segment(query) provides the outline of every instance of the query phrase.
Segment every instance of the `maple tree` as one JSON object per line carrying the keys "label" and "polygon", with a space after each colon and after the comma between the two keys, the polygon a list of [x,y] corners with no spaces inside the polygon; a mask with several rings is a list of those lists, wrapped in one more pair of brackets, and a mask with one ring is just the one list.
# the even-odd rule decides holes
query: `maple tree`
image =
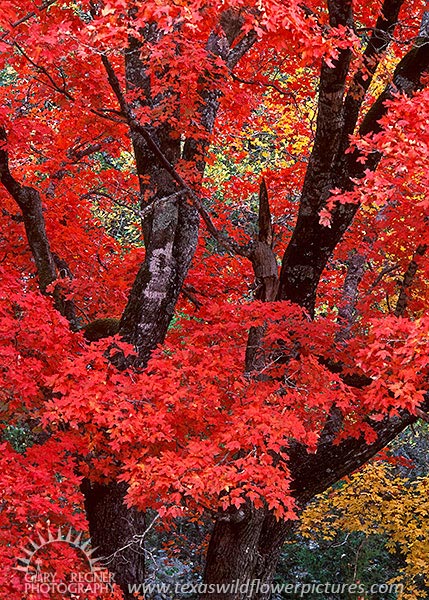
{"label": "maple tree", "polygon": [[[83,525],[84,510],[94,545],[106,556],[125,597],[131,597],[127,585],[144,581],[144,553],[138,550],[145,527],[144,510],[154,508],[165,520],[211,513],[215,522],[207,553],[204,581],[209,584],[251,579],[271,582],[282,546],[301,508],[318,493],[363,464],[425,411],[429,320],[425,313],[428,295],[427,226],[429,75],[428,17],[424,0],[386,0],[382,3],[331,0],[206,3],[171,0],[142,2],[119,0],[33,3],[9,0],[0,15],[1,121],[0,173],[1,181],[1,406],[4,429],[4,500],[10,508],[0,517],[2,530],[12,532],[3,562],[9,568],[13,561],[13,539],[40,528],[48,516],[51,523]],[[30,447],[21,455],[8,439],[19,427],[26,431]],[[17,468],[25,475],[15,498]],[[7,593],[21,594],[14,579]],[[238,598],[236,592],[206,597]]]}

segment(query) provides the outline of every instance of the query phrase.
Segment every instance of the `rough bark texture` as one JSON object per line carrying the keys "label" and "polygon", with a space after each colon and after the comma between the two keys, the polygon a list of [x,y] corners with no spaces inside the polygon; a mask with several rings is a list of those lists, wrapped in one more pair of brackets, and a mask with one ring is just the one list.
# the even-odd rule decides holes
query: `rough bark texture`
{"label": "rough bark texture", "polygon": [[126,600],[133,598],[133,594],[128,592],[128,585],[132,583],[143,582],[145,577],[145,562],[144,557],[143,534],[145,530],[145,514],[134,509],[128,509],[123,502],[127,487],[123,484],[111,483],[110,485],[104,486],[84,480],[81,487],[85,500],[85,508],[90,528],[92,547],[97,549],[95,554],[102,558],[102,564],[108,568],[110,572],[114,574],[114,580],[122,589]]}
{"label": "rough bark texture", "polygon": [[[273,239],[273,233],[267,187],[264,179],[260,184],[259,199],[259,211],[258,236],[251,246],[250,258],[253,267],[255,278],[255,298],[264,302],[270,302],[275,300],[278,288],[278,269],[275,255],[272,249]],[[261,371],[267,362],[263,351],[262,342],[266,328],[262,326],[250,328],[246,349],[245,368],[247,373],[257,373]]]}
{"label": "rough bark texture", "polygon": [[138,352],[140,365],[145,365],[153,349],[163,341],[169,324],[174,313],[176,303],[196,247],[199,219],[195,209],[183,203],[179,206],[179,201],[175,198],[154,210],[149,244],[146,249],[147,257],[138,274],[130,294],[127,306],[120,323],[120,332],[127,341],[133,342]]}
{"label": "rough bark texture", "polygon": [[[155,202],[151,217],[143,226],[146,250],[146,258],[136,278],[120,323],[120,332],[124,339],[133,344],[138,351],[140,367],[144,367],[154,348],[163,341],[174,312],[177,301],[195,251],[198,237],[199,216],[195,207],[187,203],[172,173],[179,159],[183,159],[194,165],[201,178],[205,165],[204,158],[208,142],[187,138],[180,152],[180,132],[172,132],[168,124],[143,130],[132,126],[132,111],[125,103],[107,64],[108,77],[123,112],[129,119],[138,172],[141,181],[149,181],[141,190],[143,204],[161,198],[171,198],[160,205]],[[224,58],[232,69],[257,38],[251,31],[231,50],[230,46],[241,32],[240,15],[233,11],[225,11],[221,17],[222,30],[209,36],[206,49],[209,56]],[[145,100],[140,103],[152,107],[162,99],[152,97],[146,66],[140,58],[138,41],[132,36],[126,58],[127,85],[131,89],[138,87],[144,92]],[[207,134],[212,132],[218,108],[219,92],[214,83],[209,88],[206,81],[199,91],[201,99],[200,109],[201,123]],[[155,24],[150,24],[141,32],[147,41],[155,41],[160,35]],[[154,154],[152,142],[156,144],[158,150]]]}
{"label": "rough bark texture", "polygon": [[[334,187],[334,173],[332,168],[335,162],[342,138],[344,123],[344,100],[345,86],[351,58],[351,50],[342,50],[333,68],[323,62],[321,72],[316,135],[303,186],[297,223],[291,240],[284,255],[280,277],[279,299],[286,299],[304,306],[312,314],[314,310],[317,283],[329,257],[338,240],[333,244],[332,232],[326,233],[327,228],[319,225],[319,213]],[[343,3],[330,2],[330,25],[335,26],[341,25],[353,27],[351,0]]]}
{"label": "rough bark texture", "polygon": [[[250,505],[233,515],[222,514],[217,523],[211,538],[207,558],[205,575],[204,579],[207,584],[232,584],[233,589],[223,591],[219,589],[213,593],[201,594],[201,600],[241,600],[245,598],[268,598],[269,595],[258,592],[257,587],[264,589],[261,584],[270,584],[274,575],[283,544],[287,536],[293,528],[293,522],[276,522],[272,515],[263,510],[255,510]],[[249,582],[253,582],[253,589],[246,588]]]}
{"label": "rough bark texture", "polygon": [[[228,518],[228,515],[222,514],[217,521],[209,545],[204,581],[209,584],[231,583],[238,580],[244,584],[248,581],[258,581],[268,584],[272,582],[283,545],[294,526],[294,521],[277,521],[271,513],[262,509],[258,511],[249,509],[240,511]],[[370,422],[378,436],[375,443],[368,445],[361,439],[349,439],[336,446],[332,443],[341,425],[341,419],[335,413],[328,422],[322,435],[316,453],[310,455],[304,446],[297,444],[292,445],[289,451],[289,465],[294,483],[293,493],[298,507],[303,508],[315,495],[324,491],[341,478],[359,468],[396,437],[407,426],[416,421],[416,417],[404,412],[397,418],[386,418],[378,423]],[[261,586],[258,592],[255,585],[254,593],[249,597],[249,591],[201,595],[202,600],[243,600],[250,597],[254,600],[268,600],[272,595]]]}
{"label": "rough bark texture", "polygon": [[[9,158],[7,148],[7,135],[4,129],[0,127],[0,181],[16,202],[21,212],[27,239],[36,267],[39,280],[39,287],[42,294],[47,295],[47,287],[62,276],[70,276],[66,269],[60,269],[57,275],[56,263],[61,265],[62,261],[52,253],[46,231],[42,200],[38,191],[31,187],[21,185],[12,175],[9,168]],[[69,320],[72,329],[77,330],[77,322],[73,303],[64,299],[60,286],[56,285],[52,293],[57,310]]]}
{"label": "rough bark texture", "polygon": [[394,312],[395,316],[402,316],[405,314],[408,302],[410,291],[413,281],[418,269],[418,258],[423,256],[427,250],[427,246],[422,244],[418,246],[405,274],[404,275],[396,307]]}
{"label": "rough bark texture", "polygon": [[352,326],[355,320],[356,314],[355,308],[358,296],[358,287],[363,276],[366,259],[364,255],[353,251],[349,257],[347,268],[347,273],[344,282],[342,304],[339,308],[338,316],[339,322],[341,328],[337,337],[337,343],[349,339]]}

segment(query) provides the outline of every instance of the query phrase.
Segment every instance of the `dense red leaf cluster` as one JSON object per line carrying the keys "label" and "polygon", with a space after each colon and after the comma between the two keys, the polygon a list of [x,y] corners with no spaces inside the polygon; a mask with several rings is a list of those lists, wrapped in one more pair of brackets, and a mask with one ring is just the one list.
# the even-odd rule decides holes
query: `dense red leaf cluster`
{"label": "dense red leaf cluster", "polygon": [[[135,350],[117,336],[88,345],[81,331],[73,332],[49,296],[40,294],[36,271],[15,200],[0,186],[0,418],[7,441],[1,444],[0,471],[1,496],[0,527],[4,540],[0,579],[10,598],[20,598],[19,575],[10,580],[20,543],[49,523],[86,529],[79,484],[85,476],[102,483],[115,479],[129,484],[127,502],[143,510],[151,506],[166,518],[240,506],[249,498],[257,508],[266,505],[279,518],[296,518],[287,459],[290,443],[300,442],[313,452],[332,406],[344,413],[344,427],[338,439],[363,436],[369,444],[375,435],[366,417],[376,421],[403,408],[413,413],[426,392],[429,320],[424,313],[428,300],[429,262],[416,246],[429,244],[427,221],[429,92],[425,89],[410,97],[396,94],[377,134],[353,138],[352,152],[360,151],[362,163],[381,153],[378,170],[368,170],[353,191],[334,190],[326,205],[320,207],[320,221],[330,228],[332,212],[338,204],[358,203],[363,206],[326,268],[321,279],[315,319],[291,302],[251,302],[252,266],[243,256],[231,256],[217,247],[207,234],[201,235],[187,282],[197,293],[200,309],[181,297],[165,343],[153,353],[146,370],[117,370],[110,359],[119,351],[130,356]],[[52,249],[66,264],[57,283],[65,297],[75,303],[81,325],[98,317],[120,317],[144,254],[141,244],[130,243],[120,221],[121,207],[138,228],[141,195],[128,129],[99,56],[107,55],[139,124],[154,127],[167,124],[176,135],[209,143],[207,176],[201,184],[194,162],[179,161],[176,168],[190,186],[196,186],[210,208],[214,224],[238,242],[247,243],[254,233],[254,205],[261,174],[268,179],[275,225],[275,250],[280,254],[289,242],[314,134],[317,79],[322,59],[331,68],[342,49],[351,48],[353,70],[360,68],[361,37],[342,25],[329,27],[324,2],[278,1],[250,2],[151,1],[134,4],[123,0],[46,3],[41,7],[27,1],[5,1],[0,16],[0,122],[6,133],[11,173],[22,185],[34,187],[42,195],[47,234]],[[207,41],[219,28],[219,10],[243,11],[242,35],[254,31],[258,40],[232,76],[220,47],[217,54],[206,52]],[[365,256],[366,265],[352,323],[346,336],[338,313],[344,301],[344,261],[354,249]],[[142,101],[141,89],[126,88],[123,56],[130,36],[140,41],[149,68],[153,107]],[[411,40],[417,35],[423,1],[408,2],[384,68],[387,73],[402,51],[402,37]],[[265,327],[262,351],[267,365],[257,378],[243,371],[249,328]],[[201,90],[218,95],[218,126],[211,135],[201,125]],[[403,314],[394,316],[401,281],[413,259],[419,267]],[[378,3],[364,2],[355,7],[361,29],[372,26]],[[363,389],[344,384],[344,374],[364,375],[372,381]],[[21,454],[11,440],[22,427],[29,447]],[[143,36],[142,29],[156,21],[158,34]],[[121,233],[113,236],[110,218]],[[272,140],[259,143],[261,132]],[[331,367],[342,364],[341,374]]]}

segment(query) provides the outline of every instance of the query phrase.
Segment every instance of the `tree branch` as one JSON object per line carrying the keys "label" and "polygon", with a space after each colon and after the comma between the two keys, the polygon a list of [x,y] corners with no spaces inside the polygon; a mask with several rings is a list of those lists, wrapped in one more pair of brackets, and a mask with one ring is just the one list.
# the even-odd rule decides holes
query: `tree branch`
{"label": "tree branch", "polygon": [[193,303],[196,309],[197,310],[198,310],[202,307],[202,303],[196,298],[194,288],[191,286],[183,285],[181,292],[187,299]]}
{"label": "tree branch", "polygon": [[390,265],[383,268],[374,281],[371,285],[366,293],[366,295],[370,294],[377,286],[380,283],[384,276],[395,271],[399,269],[399,265],[397,264],[393,264],[395,265]]}
{"label": "tree branch", "polygon": [[[259,204],[258,235],[253,244],[253,250],[250,257],[255,276],[256,288],[254,294],[256,298],[265,302],[275,301],[278,287],[278,268],[275,254],[272,248],[273,240],[273,231],[268,192],[265,179],[262,179],[259,191]],[[246,347],[245,362],[245,369],[246,373],[256,372],[260,378],[267,362],[262,348],[266,325],[250,328]]]}
{"label": "tree branch", "polygon": [[416,415],[421,419],[426,422],[429,423],[429,414],[419,408],[416,408],[415,411]]}
{"label": "tree branch", "polygon": [[[38,15],[35,11],[31,11],[18,20],[11,24],[11,28],[16,28],[21,24]],[[50,0],[43,3],[38,9],[40,12],[47,9],[58,0]],[[10,31],[6,31],[0,36],[0,40],[5,39],[10,33]]]}
{"label": "tree branch", "polygon": [[[350,49],[339,50],[339,55],[333,66],[329,66],[324,61],[321,68],[318,103],[318,110],[315,139],[304,182],[301,200],[300,211],[307,213],[313,210],[319,210],[323,201],[327,199],[332,188],[331,166],[338,152],[344,125],[344,108],[343,103],[346,80],[349,69],[352,54]],[[352,29],[353,24],[352,1],[330,0],[328,3],[330,15],[330,27],[344,26]]]}
{"label": "tree branch", "polygon": [[[14,40],[13,44],[24,57],[36,70],[45,75],[51,84],[52,89],[60,93],[70,100],[74,102],[74,97],[69,93],[65,87],[65,83],[63,78],[63,85],[61,86],[57,84],[57,83],[46,68],[36,63],[31,58],[18,43]],[[46,82],[41,81],[42,84]]]}
{"label": "tree branch", "polygon": [[[316,453],[310,455],[302,444],[293,444],[290,450],[289,463],[294,483],[294,495],[302,506],[317,494],[322,492],[346,475],[359,468],[374,456],[396,437],[403,430],[417,420],[417,416],[413,415],[401,409],[398,417],[385,417],[381,422],[366,420],[378,436],[375,442],[368,444],[362,439],[349,438],[338,444],[333,443],[339,432],[339,421],[332,420],[322,435]],[[423,409],[427,410],[429,398],[427,393]]]}
{"label": "tree branch", "polygon": [[349,88],[346,98],[344,108],[344,126],[342,138],[342,145],[343,151],[349,146],[349,137],[353,132],[357,122],[360,109],[366,93],[368,90],[381,59],[388,47],[392,38],[392,34],[397,23],[400,10],[405,0],[384,0],[380,13],[375,26],[372,30],[371,36],[362,57],[362,66],[355,74]]}
{"label": "tree branch", "polygon": [[229,69],[233,69],[237,64],[241,58],[245,55],[256,42],[257,38],[255,31],[251,30],[230,50],[226,62]]}
{"label": "tree branch", "polygon": [[[356,151],[346,155],[340,160],[326,164],[326,155],[333,157],[331,147],[326,148],[323,144],[315,144],[308,166],[296,226],[283,258],[279,292],[279,299],[288,299],[305,307],[313,315],[319,280],[330,256],[351,223],[360,205],[350,203],[337,205],[332,213],[331,228],[320,225],[319,212],[333,187],[349,190],[355,185],[354,180],[362,178],[367,169],[375,170],[381,157],[376,151],[365,165],[358,161],[360,154]],[[387,111],[386,100],[393,99],[393,92],[402,92],[410,95],[423,87],[422,74],[429,72],[429,44],[420,40],[418,45],[410,50],[396,67],[391,84],[382,93],[366,115],[359,130],[361,136],[381,131],[380,119]],[[325,130],[321,135],[329,145],[330,123],[328,119],[323,125]]]}
{"label": "tree branch", "polygon": [[403,278],[399,295],[394,313],[395,316],[400,317],[404,316],[407,306],[409,297],[410,289],[412,285],[419,266],[417,257],[422,257],[426,253],[427,247],[426,245],[419,245],[416,250],[413,258],[410,262]]}
{"label": "tree branch", "polygon": [[139,134],[160,164],[180,187],[184,191],[203,219],[209,232],[224,249],[233,254],[250,257],[250,251],[248,247],[239,245],[236,241],[216,228],[208,212],[205,208],[200,198],[192,188],[187,183],[168,160],[146,127],[140,125],[134,116],[124,97],[119,81],[109,60],[106,55],[102,55],[102,61],[107,73],[109,82],[114,93],[119,103],[122,112],[126,119],[131,130]]}
{"label": "tree branch", "polygon": [[[0,181],[18,205],[21,211],[28,242],[35,262],[39,279],[39,286],[42,294],[48,295],[47,287],[58,279],[55,258],[51,250],[47,236],[41,198],[39,192],[31,187],[21,185],[12,175],[9,168],[9,160],[7,148],[7,136],[4,128],[0,128]],[[73,303],[64,299],[58,284],[54,290],[53,295],[56,307],[62,315],[68,319],[73,329],[77,329],[77,323]]]}
{"label": "tree branch", "polygon": [[358,296],[358,288],[364,273],[364,268],[366,261],[366,257],[358,252],[350,253],[348,264],[347,273],[344,281],[342,302],[338,312],[339,320],[341,328],[337,337],[337,342],[343,342],[350,337],[350,333],[356,316],[356,304]]}

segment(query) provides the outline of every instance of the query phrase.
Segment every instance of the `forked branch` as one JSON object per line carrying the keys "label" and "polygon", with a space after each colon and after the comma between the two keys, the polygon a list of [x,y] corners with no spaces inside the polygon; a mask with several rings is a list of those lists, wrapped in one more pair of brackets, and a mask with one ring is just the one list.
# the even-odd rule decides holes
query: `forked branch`
{"label": "forked branch", "polygon": [[123,94],[120,83],[112,66],[106,55],[102,55],[102,61],[106,71],[110,85],[119,103],[122,112],[131,130],[141,136],[146,144],[160,164],[169,174],[172,178],[186,194],[201,216],[206,225],[208,231],[217,242],[228,252],[250,258],[251,250],[248,245],[244,246],[239,244],[232,238],[223,232],[219,231],[214,224],[210,215],[203,205],[203,201],[199,196],[183,178],[165,156],[147,128],[141,125],[136,119]]}

